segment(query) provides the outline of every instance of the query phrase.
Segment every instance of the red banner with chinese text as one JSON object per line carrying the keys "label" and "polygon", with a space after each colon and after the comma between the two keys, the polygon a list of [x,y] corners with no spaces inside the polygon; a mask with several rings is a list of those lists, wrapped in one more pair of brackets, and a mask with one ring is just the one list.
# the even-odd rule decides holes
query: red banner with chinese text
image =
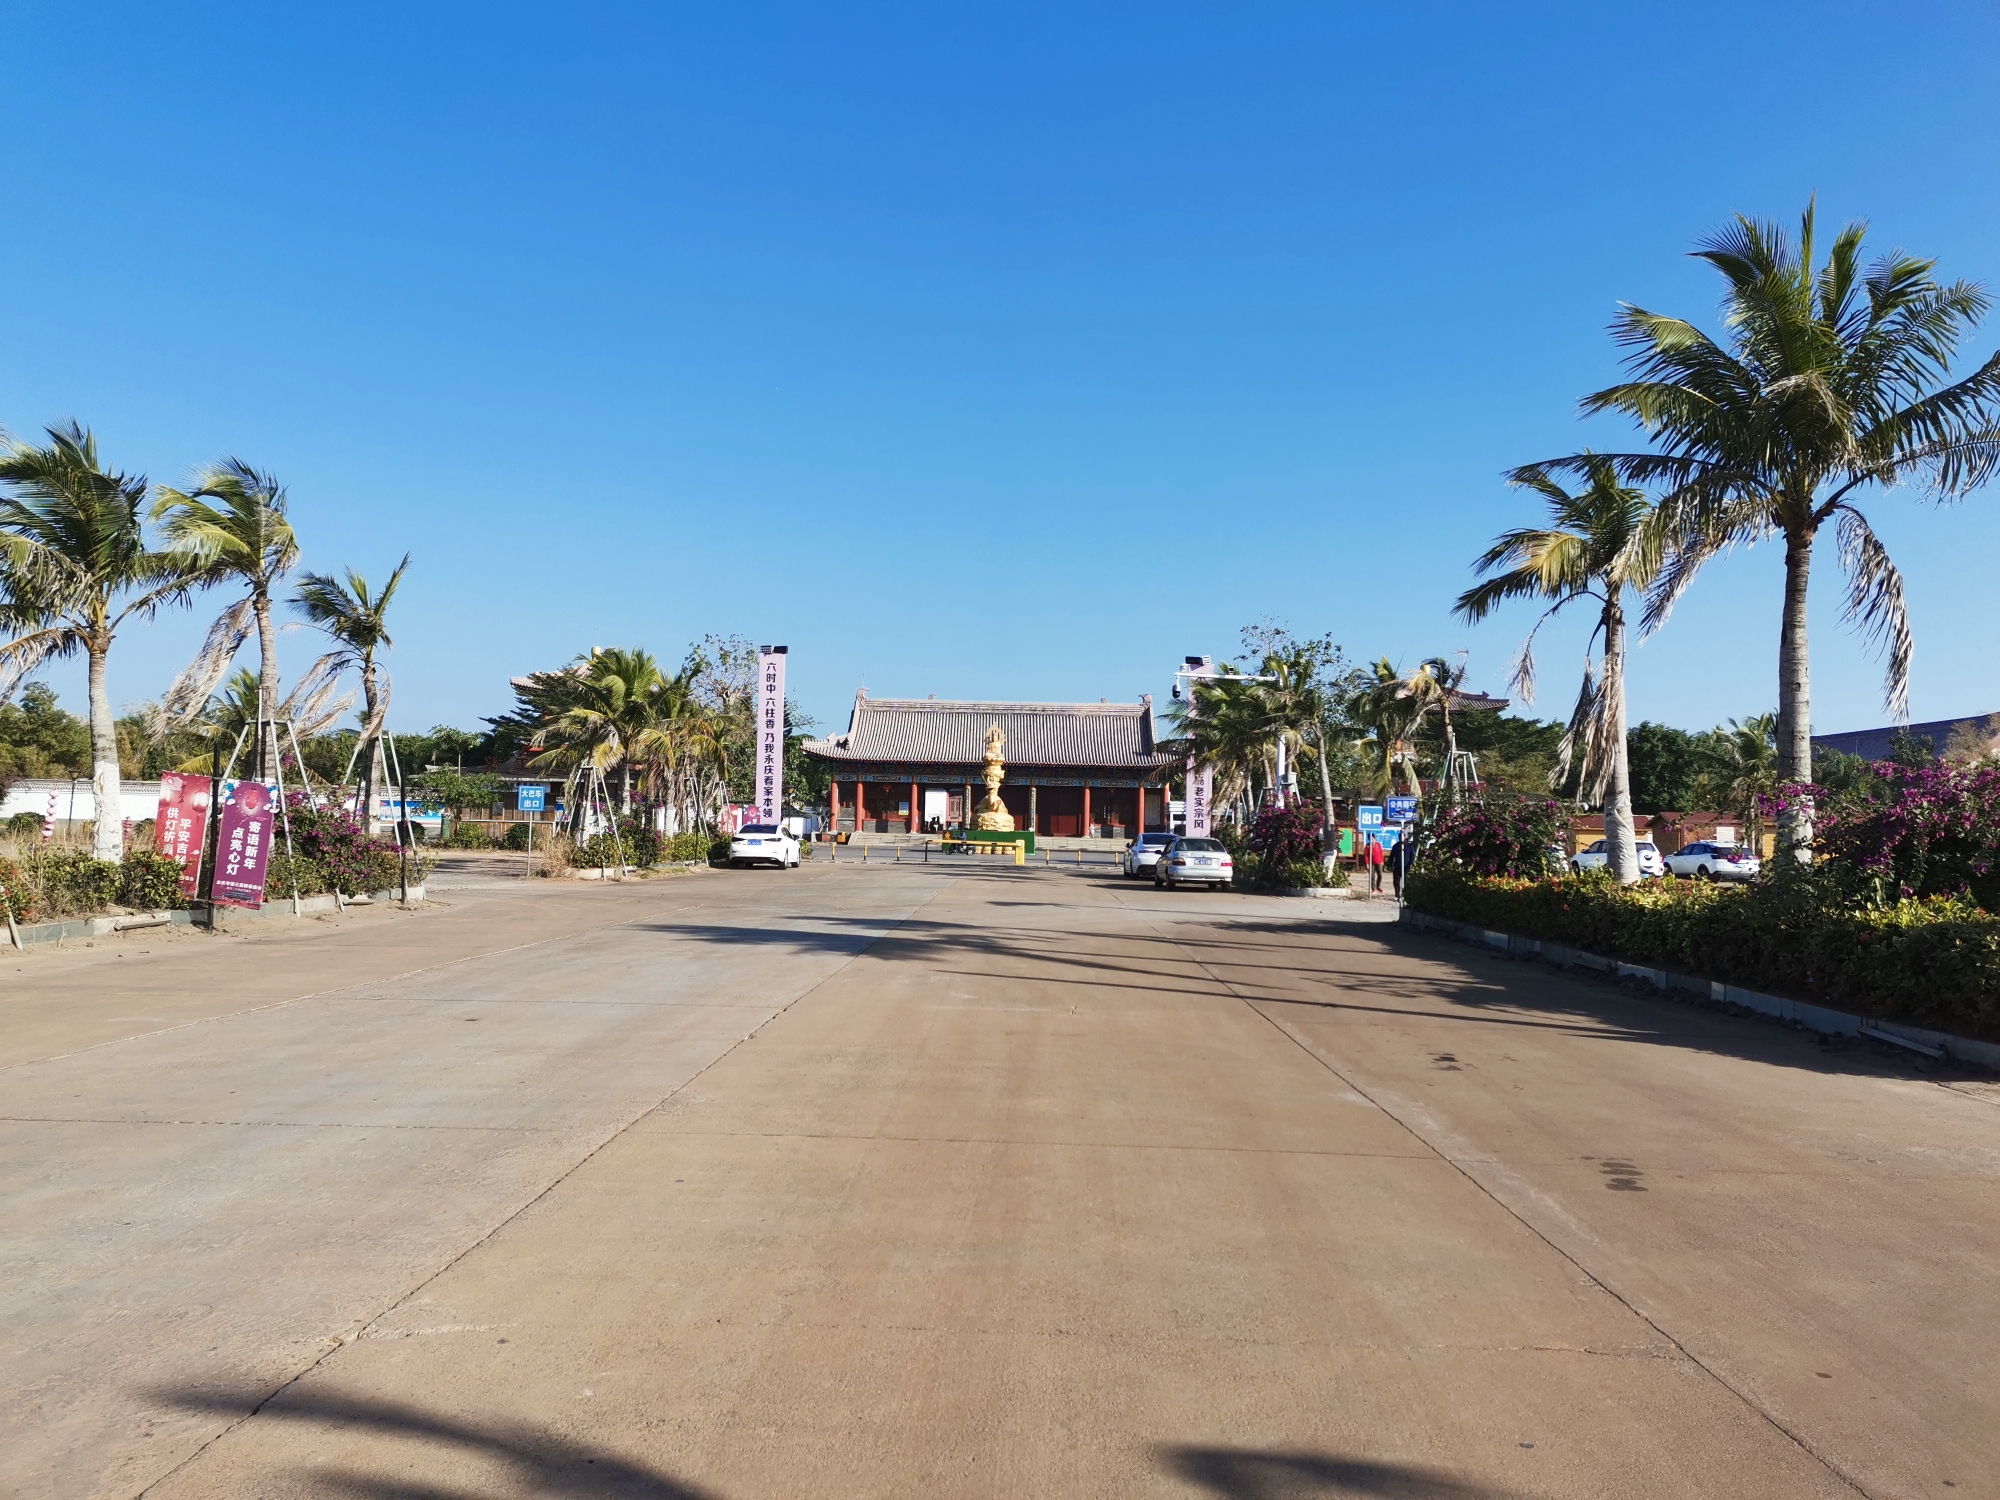
{"label": "red banner with chinese text", "polygon": [[184,896],[196,897],[204,848],[204,838],[212,797],[212,784],[209,777],[168,771],[162,777],[155,832],[155,846],[161,854],[176,861],[181,868],[180,887]]}
{"label": "red banner with chinese text", "polygon": [[255,781],[224,782],[218,824],[218,844],[212,897],[218,903],[256,908],[263,903],[276,811],[276,791],[271,785]]}

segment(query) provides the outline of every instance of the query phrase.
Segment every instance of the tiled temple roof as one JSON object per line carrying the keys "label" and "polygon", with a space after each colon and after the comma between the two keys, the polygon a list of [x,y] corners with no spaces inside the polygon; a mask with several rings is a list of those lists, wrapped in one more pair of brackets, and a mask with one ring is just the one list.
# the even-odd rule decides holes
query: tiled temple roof
{"label": "tiled temple roof", "polygon": [[1168,765],[1174,759],[1155,750],[1151,702],[1078,704],[871,699],[858,693],[847,733],[805,742],[804,752],[824,761],[977,766],[983,758],[985,734],[996,722],[1007,736],[1003,754],[1008,765],[1148,769]]}

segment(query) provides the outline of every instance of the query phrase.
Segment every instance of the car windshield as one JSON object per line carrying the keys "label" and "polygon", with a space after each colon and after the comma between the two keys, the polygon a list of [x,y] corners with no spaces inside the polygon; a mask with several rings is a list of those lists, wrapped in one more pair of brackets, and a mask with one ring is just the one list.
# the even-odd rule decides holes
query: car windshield
{"label": "car windshield", "polygon": [[777,825],[755,824],[743,826],[738,832],[742,834],[775,834],[781,832]]}
{"label": "car windshield", "polygon": [[1174,836],[1170,834],[1153,833],[1141,835],[1140,843],[1147,846],[1163,847],[1173,842]]}
{"label": "car windshield", "polygon": [[1203,838],[1182,838],[1178,848],[1183,851],[1203,853],[1221,853],[1226,852],[1224,847],[1218,840]]}
{"label": "car windshield", "polygon": [[1636,849],[1643,853],[1656,853],[1657,849],[1655,844],[1649,841],[1638,841],[1635,845]]}

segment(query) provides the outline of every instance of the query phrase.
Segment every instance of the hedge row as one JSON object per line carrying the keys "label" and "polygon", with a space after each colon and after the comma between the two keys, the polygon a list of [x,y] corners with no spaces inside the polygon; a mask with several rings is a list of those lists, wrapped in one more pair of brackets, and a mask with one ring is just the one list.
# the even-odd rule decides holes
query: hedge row
{"label": "hedge row", "polygon": [[1877,1018],[1903,1020],[1974,1037],[2000,1040],[2000,919],[1965,898],[1926,897],[1867,907],[1829,900],[1808,881],[1737,887],[1704,882],[1662,881],[1622,889],[1600,872],[1573,878],[1533,880],[1473,874],[1447,865],[1413,871],[1406,889],[1406,902],[1421,912],[1649,965],[1657,965]]}
{"label": "hedge row", "polygon": [[97,860],[83,850],[55,847],[30,850],[18,860],[0,859],[0,885],[5,887],[7,906],[17,923],[59,920],[92,914],[114,905],[136,910],[172,909],[185,905],[179,889],[179,867],[173,860],[149,850],[129,850],[121,863]]}

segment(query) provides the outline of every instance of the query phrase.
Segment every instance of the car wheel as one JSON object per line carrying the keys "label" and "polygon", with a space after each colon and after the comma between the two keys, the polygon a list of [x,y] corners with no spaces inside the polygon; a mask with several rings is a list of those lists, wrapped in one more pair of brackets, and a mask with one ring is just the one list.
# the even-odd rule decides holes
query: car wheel
{"label": "car wheel", "polygon": [[1713,874],[1707,866],[1703,865],[1697,867],[1695,874],[1697,879],[1706,880],[1713,880]]}
{"label": "car wheel", "polygon": [[1229,881],[1219,882],[1218,890],[1222,892],[1230,892],[1233,888],[1233,883]]}
{"label": "car wheel", "polygon": [[1580,875],[1584,872],[1584,868],[1579,861],[1572,861],[1571,866],[1571,870],[1573,874]]}

